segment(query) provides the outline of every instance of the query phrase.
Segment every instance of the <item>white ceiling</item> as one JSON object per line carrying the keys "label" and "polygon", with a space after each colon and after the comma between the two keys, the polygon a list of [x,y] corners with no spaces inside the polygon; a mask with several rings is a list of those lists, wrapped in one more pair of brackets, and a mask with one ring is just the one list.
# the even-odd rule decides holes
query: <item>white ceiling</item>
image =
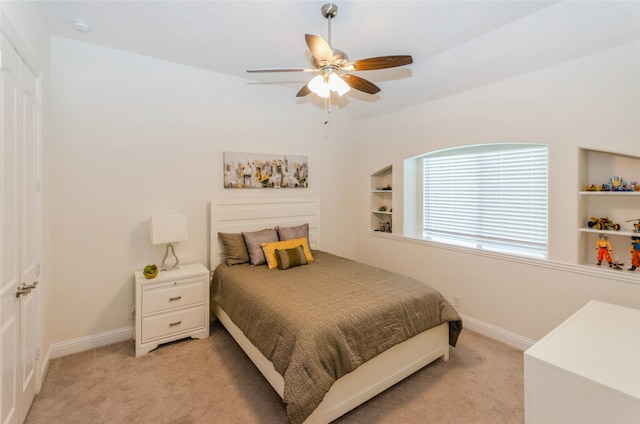
{"label": "white ceiling", "polygon": [[[332,44],[354,59],[397,54],[411,54],[414,60],[412,65],[393,69],[361,72],[357,74],[375,83],[383,90],[377,96],[352,91],[334,102],[355,119],[366,119],[547,67],[631,42],[639,39],[640,2],[633,1],[350,1],[337,1],[338,15],[332,22]],[[246,69],[268,67],[309,67],[304,33],[314,33],[327,37],[327,21],[319,12],[325,1],[47,1],[29,2],[43,11],[51,34],[236,76],[253,85],[257,96],[262,95],[260,84],[276,84],[291,92],[291,102],[318,102],[314,99],[295,99],[295,94],[313,75],[305,73],[247,74]],[[92,25],[90,33],[77,32],[72,25],[74,19],[83,19]]]}

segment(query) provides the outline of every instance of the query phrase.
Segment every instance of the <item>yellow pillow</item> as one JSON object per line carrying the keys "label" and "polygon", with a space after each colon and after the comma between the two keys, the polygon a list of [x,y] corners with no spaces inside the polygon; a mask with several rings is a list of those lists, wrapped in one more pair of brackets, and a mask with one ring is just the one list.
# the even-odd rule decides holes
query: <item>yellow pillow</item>
{"label": "yellow pillow", "polygon": [[269,269],[277,268],[278,267],[275,249],[287,249],[296,247],[302,245],[307,261],[314,261],[309,247],[307,238],[299,238],[283,241],[264,243],[261,244],[267,263]]}

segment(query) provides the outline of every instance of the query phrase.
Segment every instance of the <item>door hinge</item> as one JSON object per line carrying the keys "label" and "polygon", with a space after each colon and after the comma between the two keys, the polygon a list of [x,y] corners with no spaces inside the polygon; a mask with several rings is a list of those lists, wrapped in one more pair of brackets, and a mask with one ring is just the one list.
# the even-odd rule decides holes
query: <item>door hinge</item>
{"label": "door hinge", "polygon": [[35,359],[36,361],[40,359],[40,347],[37,347],[35,351]]}
{"label": "door hinge", "polygon": [[41,98],[39,95],[36,100],[36,110],[41,110]]}
{"label": "door hinge", "polygon": [[40,275],[40,264],[37,264],[36,272],[36,276],[39,277]]}
{"label": "door hinge", "polygon": [[36,183],[36,193],[40,193],[41,187],[41,185],[40,180],[37,180]]}

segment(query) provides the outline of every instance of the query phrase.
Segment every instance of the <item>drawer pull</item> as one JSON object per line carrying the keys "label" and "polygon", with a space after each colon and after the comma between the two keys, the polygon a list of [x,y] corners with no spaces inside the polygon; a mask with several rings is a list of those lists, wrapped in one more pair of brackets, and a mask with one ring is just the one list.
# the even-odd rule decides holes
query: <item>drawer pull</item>
{"label": "drawer pull", "polygon": [[173,301],[180,300],[182,296],[177,296],[176,297],[172,297],[168,300],[170,301]]}
{"label": "drawer pull", "polygon": [[181,324],[181,321],[179,321],[170,323],[169,324],[170,327],[176,326]]}

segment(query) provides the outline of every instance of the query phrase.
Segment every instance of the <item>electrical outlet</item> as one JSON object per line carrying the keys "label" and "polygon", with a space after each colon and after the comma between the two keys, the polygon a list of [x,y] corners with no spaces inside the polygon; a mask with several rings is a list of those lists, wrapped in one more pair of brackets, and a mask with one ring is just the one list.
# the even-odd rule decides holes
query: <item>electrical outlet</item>
{"label": "electrical outlet", "polygon": [[461,307],[461,297],[457,295],[454,295],[453,298],[453,306],[456,308],[460,309]]}

